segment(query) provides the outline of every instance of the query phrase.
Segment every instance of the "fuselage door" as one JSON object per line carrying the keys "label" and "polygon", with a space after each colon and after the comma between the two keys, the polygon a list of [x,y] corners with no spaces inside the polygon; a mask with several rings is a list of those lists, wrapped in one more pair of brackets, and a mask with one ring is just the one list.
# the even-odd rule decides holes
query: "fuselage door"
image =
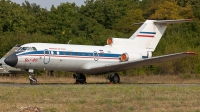
{"label": "fuselage door", "polygon": [[44,64],[48,64],[50,61],[50,51],[47,49],[45,49],[44,52],[44,61],[43,59]]}
{"label": "fuselage door", "polygon": [[95,50],[93,53],[94,60],[97,61],[98,61],[99,57],[99,55]]}

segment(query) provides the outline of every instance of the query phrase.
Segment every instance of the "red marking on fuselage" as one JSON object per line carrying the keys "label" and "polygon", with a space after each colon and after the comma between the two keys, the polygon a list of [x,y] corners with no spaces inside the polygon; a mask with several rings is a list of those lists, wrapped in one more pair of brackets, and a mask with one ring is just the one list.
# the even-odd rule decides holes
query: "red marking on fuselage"
{"label": "red marking on fuselage", "polygon": [[153,38],[155,36],[151,35],[137,35],[137,37],[146,37]]}
{"label": "red marking on fuselage", "polygon": [[24,62],[37,62],[39,60],[36,58],[25,58]]}

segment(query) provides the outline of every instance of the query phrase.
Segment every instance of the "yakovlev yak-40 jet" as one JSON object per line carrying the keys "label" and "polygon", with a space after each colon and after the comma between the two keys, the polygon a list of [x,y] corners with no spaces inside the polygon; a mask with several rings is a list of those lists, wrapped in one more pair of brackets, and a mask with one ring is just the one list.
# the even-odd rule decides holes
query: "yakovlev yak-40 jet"
{"label": "yakovlev yak-40 jet", "polygon": [[109,73],[108,78],[111,82],[116,83],[120,83],[120,77],[116,72],[147,65],[151,65],[157,63],[182,58],[197,54],[193,52],[182,52],[178,53],[159,56],[152,57],[152,53],[155,49],[163,34],[166,29],[167,24],[189,22],[192,20],[184,19],[180,20],[146,20],[140,27],[129,39],[123,38],[107,38],[107,45],[103,46],[79,45],[64,44],[46,43],[30,43],[22,45],[18,50],[9,56],[5,59],[5,63],[13,67],[26,69],[30,74],[29,78],[31,84],[37,84],[37,80],[33,77],[33,73],[34,69],[39,70],[63,71],[74,72],[74,77],[77,83],[86,83],[86,78],[84,74],[92,74],[96,75],[100,74]]}

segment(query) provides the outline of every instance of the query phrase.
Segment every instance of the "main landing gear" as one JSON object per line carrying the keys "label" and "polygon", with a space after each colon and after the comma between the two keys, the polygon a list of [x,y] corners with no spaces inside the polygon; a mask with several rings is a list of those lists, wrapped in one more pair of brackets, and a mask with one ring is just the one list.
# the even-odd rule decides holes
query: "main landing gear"
{"label": "main landing gear", "polygon": [[[110,82],[111,83],[112,83],[116,84],[120,82],[120,78],[118,74],[117,73],[113,73],[111,74],[106,76],[106,80],[107,78]],[[83,84],[87,83],[86,80],[86,78],[84,74],[73,74],[73,76],[76,81],[75,83],[78,84]]]}
{"label": "main landing gear", "polygon": [[82,84],[86,83],[86,78],[84,74],[73,74],[74,79],[75,79],[77,84],[80,84],[78,83]]}
{"label": "main landing gear", "polygon": [[111,82],[109,83],[113,83],[116,84],[120,82],[120,78],[118,74],[117,73],[113,73],[111,74],[106,76],[106,80],[107,79]]}

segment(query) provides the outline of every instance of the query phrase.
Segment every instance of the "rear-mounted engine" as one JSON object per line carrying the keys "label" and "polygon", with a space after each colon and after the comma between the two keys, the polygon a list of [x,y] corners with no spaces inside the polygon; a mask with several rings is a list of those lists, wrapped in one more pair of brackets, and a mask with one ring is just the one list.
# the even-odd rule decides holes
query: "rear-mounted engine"
{"label": "rear-mounted engine", "polygon": [[142,55],[137,53],[123,53],[120,57],[120,59],[122,62],[129,61],[133,60],[142,59]]}

